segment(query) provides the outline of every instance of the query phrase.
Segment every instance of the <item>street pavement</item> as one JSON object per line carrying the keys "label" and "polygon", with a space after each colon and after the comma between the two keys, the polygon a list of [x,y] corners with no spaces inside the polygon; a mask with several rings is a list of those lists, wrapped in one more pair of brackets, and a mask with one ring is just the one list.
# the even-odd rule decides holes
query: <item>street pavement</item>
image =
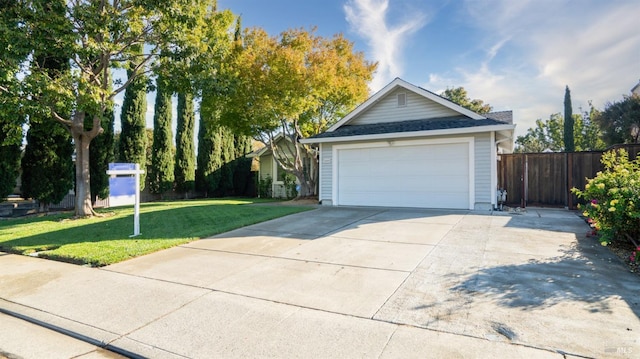
{"label": "street pavement", "polygon": [[572,211],[534,208],[522,213],[482,212],[381,208],[321,207],[314,210],[239,229],[102,268],[90,268],[23,256],[0,254],[0,358],[94,358],[123,356],[162,358],[238,358],[255,357],[312,358],[478,358],[495,357],[526,358],[635,358],[640,352],[640,279],[594,239],[584,237],[589,227]]}

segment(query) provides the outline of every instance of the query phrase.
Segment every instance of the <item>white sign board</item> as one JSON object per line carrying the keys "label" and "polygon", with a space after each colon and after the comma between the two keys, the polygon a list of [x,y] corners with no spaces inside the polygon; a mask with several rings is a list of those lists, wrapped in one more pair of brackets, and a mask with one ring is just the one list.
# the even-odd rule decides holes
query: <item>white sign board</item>
{"label": "white sign board", "polygon": [[134,233],[131,237],[140,235],[139,216],[140,192],[140,174],[145,172],[139,169],[139,164],[133,163],[110,163],[106,174],[110,175],[109,182],[109,188],[110,192],[109,201],[110,206],[134,205]]}

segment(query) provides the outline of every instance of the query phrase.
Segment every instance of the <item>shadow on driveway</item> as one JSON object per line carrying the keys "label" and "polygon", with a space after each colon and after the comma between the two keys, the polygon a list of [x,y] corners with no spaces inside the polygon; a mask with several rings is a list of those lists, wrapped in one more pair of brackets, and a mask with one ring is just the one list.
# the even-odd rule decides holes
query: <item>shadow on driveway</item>
{"label": "shadow on driveway", "polygon": [[573,248],[566,249],[562,255],[542,260],[530,260],[527,264],[505,265],[481,269],[450,290],[468,295],[489,297],[501,306],[526,310],[549,307],[570,301],[586,303],[590,312],[599,312],[610,313],[612,309],[607,299],[614,297],[624,300],[636,316],[640,319],[640,282],[636,276],[628,272],[623,264],[612,254],[593,239],[581,238]]}

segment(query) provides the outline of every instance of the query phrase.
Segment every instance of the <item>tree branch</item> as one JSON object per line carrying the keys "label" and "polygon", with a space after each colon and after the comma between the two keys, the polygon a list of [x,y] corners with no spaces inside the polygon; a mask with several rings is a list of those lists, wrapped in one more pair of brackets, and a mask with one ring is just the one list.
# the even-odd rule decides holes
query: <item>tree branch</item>
{"label": "tree branch", "polygon": [[60,123],[66,127],[70,129],[73,124],[73,122],[60,116],[53,108],[54,107],[49,107],[52,117],[53,115],[54,120]]}

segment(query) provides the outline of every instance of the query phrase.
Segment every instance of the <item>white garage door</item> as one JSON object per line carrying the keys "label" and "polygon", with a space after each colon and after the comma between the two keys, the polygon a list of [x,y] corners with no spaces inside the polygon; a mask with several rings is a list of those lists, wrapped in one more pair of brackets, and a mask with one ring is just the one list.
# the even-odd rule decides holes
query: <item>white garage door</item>
{"label": "white garage door", "polygon": [[345,205],[412,207],[470,209],[470,169],[469,142],[433,144],[410,144],[397,142],[391,146],[385,146],[361,148],[346,147],[337,149],[337,179],[336,183],[337,197],[337,204]]}

